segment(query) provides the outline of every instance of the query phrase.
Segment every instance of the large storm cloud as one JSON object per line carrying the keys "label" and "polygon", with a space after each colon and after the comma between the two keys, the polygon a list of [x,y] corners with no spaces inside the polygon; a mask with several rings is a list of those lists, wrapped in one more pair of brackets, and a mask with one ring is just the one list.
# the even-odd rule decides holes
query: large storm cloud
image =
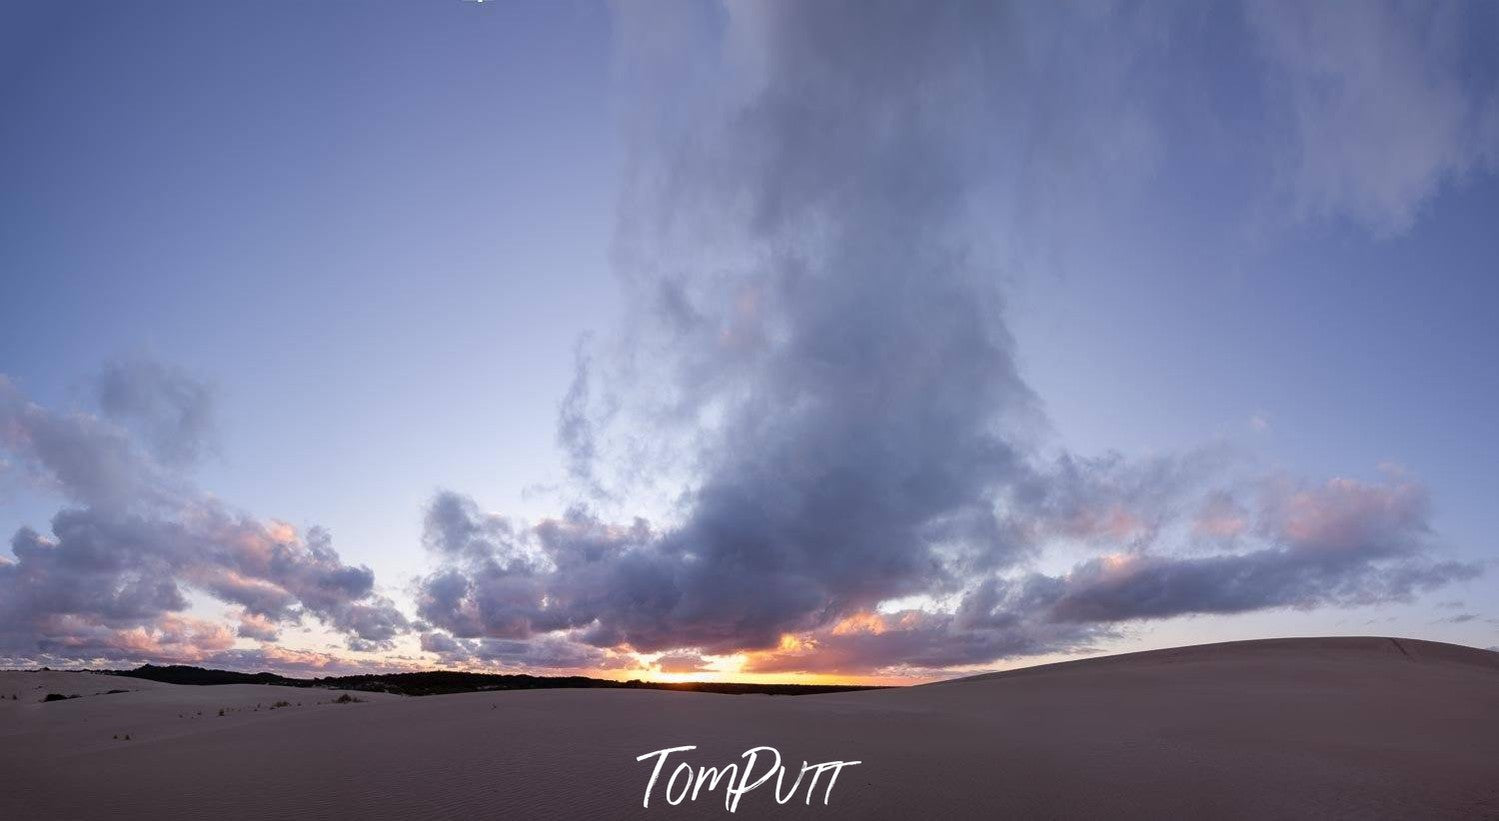
{"label": "large storm cloud", "polygon": [[[558,428],[583,500],[565,515],[528,527],[451,492],[439,493],[426,512],[426,544],[440,567],[420,583],[419,615],[434,628],[425,643],[446,658],[525,659],[532,647],[610,648],[693,656],[749,653],[747,669],[761,671],[932,668],[1083,647],[1134,619],[1399,600],[1477,572],[1476,567],[1433,560],[1425,490],[1410,477],[1320,482],[1253,475],[1230,455],[1207,451],[1145,461],[1054,453],[1045,446],[1043,407],[1019,374],[997,274],[971,242],[973,181],[1008,150],[1025,158],[1012,182],[1016,226],[1033,226],[1095,194],[1067,182],[1154,156],[1149,118],[1122,84],[1142,70],[1169,14],[1033,6],[833,2],[736,4],[674,42],[651,11],[621,8],[621,66],[640,98],[625,126],[633,142],[615,257],[632,309],[616,349],[583,357]],[[1397,225],[1452,165],[1425,163],[1426,181],[1368,182],[1378,200],[1353,216]],[[653,521],[605,514],[652,475],[683,480]],[[1359,187],[1342,181],[1334,198],[1312,178],[1308,209],[1346,206]],[[1307,67],[1276,63],[1279,27],[1263,32],[1276,82],[1298,82]],[[721,46],[719,75],[700,65],[703,35]],[[1074,45],[1071,62],[1056,59],[1059,37]],[[1038,571],[1071,554],[1071,570]],[[1306,140],[1326,129],[1308,118]],[[1338,173],[1377,173],[1373,163]],[[1322,20],[1302,20],[1315,38]]]}

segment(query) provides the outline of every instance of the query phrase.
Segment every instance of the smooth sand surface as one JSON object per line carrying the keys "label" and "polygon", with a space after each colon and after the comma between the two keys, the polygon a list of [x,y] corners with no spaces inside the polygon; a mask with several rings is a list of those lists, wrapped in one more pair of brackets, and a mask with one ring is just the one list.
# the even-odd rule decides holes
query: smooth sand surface
{"label": "smooth sand surface", "polygon": [[[1228,643],[1079,661],[912,688],[795,697],[622,690],[515,691],[415,698],[362,694],[367,702],[335,705],[336,691],[246,685],[191,687],[80,673],[0,673],[0,711],[0,818],[356,818],[360,819],[721,817],[916,818],[1499,818],[1499,653],[1406,639],[1330,638]],[[671,807],[658,783],[648,810],[640,806],[651,766],[634,758],[655,749],[697,744],[684,760],[696,765],[725,765],[756,745],[776,746],[792,766],[787,788],[802,760],[862,760],[842,773],[825,807],[821,786],[807,807],[804,789],[786,806],[774,802],[772,781],[743,796],[734,817],[724,811],[723,788]],[[39,704],[45,692],[78,693],[79,699]]]}

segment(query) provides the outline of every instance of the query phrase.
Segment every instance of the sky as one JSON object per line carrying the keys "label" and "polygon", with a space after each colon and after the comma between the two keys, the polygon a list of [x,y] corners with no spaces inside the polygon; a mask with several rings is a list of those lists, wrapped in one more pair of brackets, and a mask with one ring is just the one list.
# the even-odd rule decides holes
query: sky
{"label": "sky", "polygon": [[1270,636],[1377,634],[1499,646],[1495,492],[1499,260],[1499,9],[1490,4],[613,3],[428,2],[375,4],[0,3],[0,574],[0,666],[126,666],[148,661],[303,674],[438,667],[628,678],[910,682],[1101,653]]}

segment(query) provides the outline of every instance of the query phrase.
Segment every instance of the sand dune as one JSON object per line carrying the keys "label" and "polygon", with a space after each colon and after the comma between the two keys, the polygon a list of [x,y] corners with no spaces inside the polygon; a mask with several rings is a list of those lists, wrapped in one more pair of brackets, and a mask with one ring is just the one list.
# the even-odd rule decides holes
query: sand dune
{"label": "sand dune", "polygon": [[[191,687],[78,673],[0,673],[0,695],[20,694],[0,703],[0,818],[533,818],[726,817],[723,786],[671,807],[661,784],[641,807],[651,767],[635,757],[665,747],[697,745],[682,761],[722,767],[757,745],[773,745],[789,760],[788,790],[801,761],[860,760],[842,771],[825,807],[821,785],[808,807],[803,788],[789,804],[776,804],[773,780],[743,795],[734,815],[753,818],[1208,817],[1499,818],[1499,653],[1406,639],[1340,638],[1239,642],[1069,662],[906,689],[785,697],[623,690],[512,691],[417,698],[360,694],[365,703],[332,704],[337,692],[252,685]],[[78,693],[77,699],[40,704],[45,692]]]}

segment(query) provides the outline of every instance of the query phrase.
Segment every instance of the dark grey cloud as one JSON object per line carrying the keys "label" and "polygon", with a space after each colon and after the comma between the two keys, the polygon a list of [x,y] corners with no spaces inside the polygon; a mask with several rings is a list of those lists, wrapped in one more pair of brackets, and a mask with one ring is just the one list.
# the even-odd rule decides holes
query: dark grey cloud
{"label": "dark grey cloud", "polygon": [[1208,613],[1238,613],[1281,607],[1354,606],[1412,599],[1413,595],[1476,576],[1480,569],[1468,563],[1415,561],[1386,565],[1375,564],[1368,555],[1340,556],[1285,549],[1268,549],[1241,554],[1185,558],[1157,557],[1124,560],[1117,564],[1097,558],[1072,570],[1058,599],[1051,607],[1052,617],[1060,621],[1107,622]]}
{"label": "dark grey cloud", "polygon": [[[278,626],[314,617],[347,636],[354,649],[385,649],[409,624],[392,602],[376,593],[371,569],[343,562],[326,531],[314,527],[303,534],[283,523],[255,519],[192,487],[176,468],[204,451],[206,392],[179,372],[144,362],[108,369],[100,395],[116,415],[143,424],[140,435],[90,412],[58,413],[29,402],[12,383],[0,376],[0,448],[32,477],[72,502],[53,516],[48,534],[23,526],[9,542],[15,561],[0,561],[0,654],[37,659],[193,660],[230,648],[236,635],[268,641],[275,638]],[[192,590],[239,607],[241,621],[237,630],[185,616]],[[166,437],[176,430],[188,444],[174,450],[149,441],[154,431]]]}
{"label": "dark grey cloud", "polygon": [[451,492],[440,492],[431,500],[425,513],[423,536],[424,544],[429,550],[446,558],[482,561],[513,550],[515,538],[514,528],[506,518],[481,512],[473,500]]}
{"label": "dark grey cloud", "polygon": [[[1022,546],[1005,540],[991,513],[993,492],[1024,468],[1014,444],[998,432],[1004,414],[1031,412],[1032,397],[1016,373],[998,293],[962,261],[962,249],[942,237],[962,193],[938,112],[927,110],[943,84],[958,85],[976,55],[946,54],[936,45],[967,24],[959,13],[927,15],[887,6],[851,16],[774,8],[762,22],[775,28],[767,89],[733,114],[733,144],[679,160],[692,179],[679,193],[703,207],[700,216],[720,227],[748,219],[750,242],[777,249],[773,257],[727,273],[710,288],[683,289],[673,271],[632,271],[649,298],[639,319],[664,356],[644,378],[674,384],[670,420],[716,421],[693,457],[702,480],[684,501],[685,521],[666,532],[610,527],[579,511],[528,534],[539,561],[497,560],[429,578],[421,617],[459,633],[523,637],[533,632],[594,626],[592,639],[652,650],[691,644],[709,652],[775,645],[780,636],[892,598],[960,584],[942,553],[993,566],[1011,562]],[[870,37],[888,29],[916,39],[920,67],[893,66],[843,30],[856,19]],[[563,430],[578,430],[578,417],[569,413]],[[434,512],[453,507],[439,496]]]}
{"label": "dark grey cloud", "polygon": [[1047,608],[1054,599],[1058,580],[1034,574],[1013,579],[986,578],[963,596],[952,613],[906,610],[890,614],[866,613],[846,618],[778,646],[774,651],[751,655],[744,669],[757,673],[831,672],[849,675],[882,672],[929,674],[951,667],[989,663],[998,659],[1091,649],[1095,643],[1117,635],[1109,625],[1070,623],[1050,619]]}
{"label": "dark grey cloud", "polygon": [[[986,578],[961,599],[952,614],[915,611],[865,615],[810,632],[790,647],[752,658],[749,669],[767,672],[813,670],[864,673],[905,666],[924,669],[984,663],[998,658],[1075,650],[1110,634],[1119,626],[1132,621],[1204,614],[1231,614],[1278,608],[1349,607],[1412,599],[1416,595],[1476,576],[1482,569],[1476,564],[1433,560],[1425,488],[1405,477],[1372,484],[1339,479],[1319,485],[1296,484],[1281,477],[1263,483],[1250,499],[1255,510],[1235,501],[1234,515],[1246,518],[1231,537],[1215,533],[1212,545],[1231,551],[1202,556],[1198,551],[1165,552],[1166,545],[1143,544],[1121,532],[1116,552],[1082,561],[1063,574],[1020,573],[1009,579]],[[1101,509],[1111,510],[1134,493],[1106,497]],[[1221,491],[1203,494],[1210,507],[1222,501]]]}
{"label": "dark grey cloud", "polygon": [[[997,273],[970,240],[975,180],[1015,159],[994,153],[998,143],[1017,154],[1015,225],[1067,238],[1061,214],[1086,213],[1088,203],[1159,156],[1147,104],[1131,92],[1130,78],[1164,64],[1151,58],[1177,25],[1169,11],[975,3],[769,3],[732,7],[724,19],[680,9],[663,29],[653,10],[623,7],[621,64],[626,81],[642,84],[625,129],[633,141],[614,252],[631,313],[609,355],[581,355],[557,431],[588,505],[528,527],[487,512],[462,494],[440,493],[428,508],[424,540],[439,566],[419,584],[419,616],[436,630],[426,641],[443,658],[527,664],[532,652],[584,661],[598,648],[705,655],[750,652],[749,670],[931,668],[1086,647],[1128,620],[1285,607],[1339,606],[1403,599],[1477,572],[1472,566],[1434,561],[1424,488],[1414,481],[1306,483],[1250,476],[1234,456],[1214,449],[1150,459],[1046,453],[1043,407],[1018,372]],[[683,479],[654,523],[604,512],[651,474]],[[1069,571],[1049,575],[1033,569],[1057,543],[1085,554]],[[703,34],[723,47],[723,74],[703,61]],[[913,596],[933,607],[885,612]],[[1421,186],[1401,186],[1400,200],[1423,197]],[[1058,60],[1060,43],[1086,60]]]}
{"label": "dark grey cloud", "polygon": [[[1478,566],[1429,560],[1425,555],[1430,547],[1429,502],[1425,487],[1403,476],[1379,484],[1337,478],[1317,487],[1279,478],[1265,482],[1256,497],[1258,511],[1252,525],[1244,524],[1242,533],[1251,528],[1265,547],[1215,555],[1184,557],[1138,553],[1096,558],[1074,568],[1052,609],[1053,619],[1092,622],[1171,616],[1193,613],[1235,613],[1275,607],[1349,606],[1410,598],[1415,594],[1478,575]],[[1223,496],[1212,494],[1208,504],[1223,505]],[[1247,512],[1234,503],[1235,516]]]}

